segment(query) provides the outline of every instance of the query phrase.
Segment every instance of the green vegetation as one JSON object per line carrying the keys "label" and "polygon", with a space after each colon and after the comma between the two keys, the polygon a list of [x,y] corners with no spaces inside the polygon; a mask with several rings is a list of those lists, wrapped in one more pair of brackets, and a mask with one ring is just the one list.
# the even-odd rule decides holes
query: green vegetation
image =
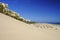
{"label": "green vegetation", "polygon": [[15,12],[8,9],[8,5],[3,3],[0,3],[0,13],[2,13],[11,17],[16,19],[20,21],[22,21],[26,23],[31,24],[35,23],[37,22],[32,22],[24,19],[24,18],[20,16]]}
{"label": "green vegetation", "polygon": [[38,22],[28,22],[30,21],[26,22],[29,24],[34,24]]}
{"label": "green vegetation", "polygon": [[0,4],[0,12],[3,13],[3,5]]}

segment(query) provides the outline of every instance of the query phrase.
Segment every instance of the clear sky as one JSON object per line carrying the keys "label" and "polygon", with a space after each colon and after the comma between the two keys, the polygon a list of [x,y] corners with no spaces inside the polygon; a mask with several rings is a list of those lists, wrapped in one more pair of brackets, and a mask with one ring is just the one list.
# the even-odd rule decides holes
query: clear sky
{"label": "clear sky", "polygon": [[59,22],[60,24],[60,1],[58,0],[0,0],[0,2],[7,3],[9,7],[9,9],[10,9],[17,12],[18,13],[23,17],[26,19],[29,19],[33,21],[40,22]]}

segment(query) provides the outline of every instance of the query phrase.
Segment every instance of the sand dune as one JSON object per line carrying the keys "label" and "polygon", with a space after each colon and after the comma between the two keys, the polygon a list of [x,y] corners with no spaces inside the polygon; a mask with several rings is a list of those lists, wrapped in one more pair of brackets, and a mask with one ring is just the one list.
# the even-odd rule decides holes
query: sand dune
{"label": "sand dune", "polygon": [[43,29],[47,29],[50,30],[48,29],[55,30],[59,30],[60,29],[60,25],[51,24],[45,23],[37,23],[33,24],[30,25],[34,25],[36,27]]}
{"label": "sand dune", "polygon": [[[32,24],[31,26],[30,24],[26,24],[27,23],[22,22],[15,19],[0,13],[0,40],[60,40],[60,27],[54,25],[51,25],[51,24]],[[45,25],[43,27],[45,27],[45,28],[38,28],[38,27],[35,27],[36,25],[40,25],[39,27],[41,27],[42,25]],[[45,27],[45,26],[49,25],[50,27],[52,26],[54,29],[49,29],[48,27]],[[54,30],[55,28],[58,28],[58,30]],[[51,26],[50,25],[51,25]]]}

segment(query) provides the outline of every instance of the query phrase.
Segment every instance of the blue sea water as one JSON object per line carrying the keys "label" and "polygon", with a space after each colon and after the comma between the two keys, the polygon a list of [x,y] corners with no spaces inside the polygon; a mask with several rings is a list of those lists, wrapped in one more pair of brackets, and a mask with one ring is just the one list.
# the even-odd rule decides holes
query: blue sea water
{"label": "blue sea water", "polygon": [[60,23],[52,22],[39,22],[42,23],[46,23],[51,24],[60,25]]}

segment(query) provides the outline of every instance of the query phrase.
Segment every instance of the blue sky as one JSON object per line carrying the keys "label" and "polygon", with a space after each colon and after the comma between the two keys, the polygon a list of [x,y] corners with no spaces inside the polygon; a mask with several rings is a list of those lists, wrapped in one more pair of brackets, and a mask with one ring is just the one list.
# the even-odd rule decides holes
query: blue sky
{"label": "blue sky", "polygon": [[60,24],[60,1],[58,0],[0,0],[0,2],[7,3],[9,7],[8,8],[12,10],[17,12],[18,13],[23,17],[26,19],[27,19],[38,22],[59,22]]}

